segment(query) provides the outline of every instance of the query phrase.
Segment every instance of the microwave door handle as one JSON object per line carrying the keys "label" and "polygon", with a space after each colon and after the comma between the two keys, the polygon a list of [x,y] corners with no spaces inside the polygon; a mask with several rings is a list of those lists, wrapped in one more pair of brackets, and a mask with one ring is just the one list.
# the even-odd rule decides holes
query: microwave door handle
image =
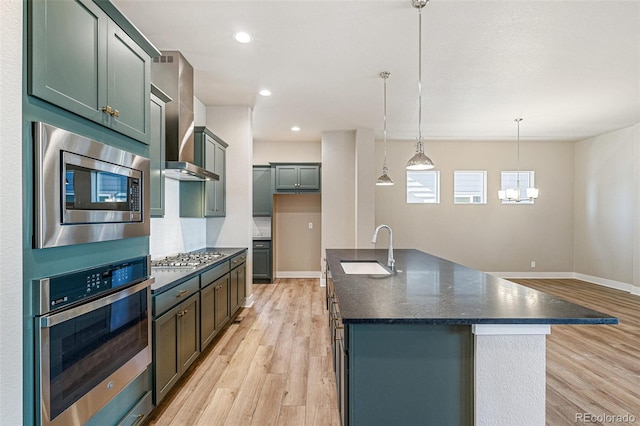
{"label": "microwave door handle", "polygon": [[71,309],[67,310],[48,316],[43,316],[40,321],[41,328],[48,328],[100,308],[106,306],[131,295],[139,291],[149,287],[156,281],[153,277],[113,294],[76,307]]}

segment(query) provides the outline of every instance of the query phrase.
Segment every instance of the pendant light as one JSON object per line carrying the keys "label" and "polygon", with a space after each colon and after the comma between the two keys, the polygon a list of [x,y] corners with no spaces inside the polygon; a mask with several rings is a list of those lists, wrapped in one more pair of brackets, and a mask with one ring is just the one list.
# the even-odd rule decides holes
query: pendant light
{"label": "pendant light", "polygon": [[[524,120],[521,118],[517,118],[514,120],[517,124],[517,165],[516,188],[509,188],[497,191],[499,199],[503,201],[519,202],[521,201],[520,192],[520,167],[519,163],[520,153],[520,122]],[[526,190],[526,199],[531,201],[538,198],[539,190],[534,187],[528,187]]]}
{"label": "pendant light", "polygon": [[379,75],[384,81],[384,112],[383,119],[384,125],[383,129],[384,141],[384,158],[382,172],[383,174],[377,179],[376,184],[378,186],[390,186],[394,185],[393,180],[388,176],[387,159],[387,103],[386,99],[387,89],[387,79],[390,75],[390,72],[386,71],[382,71]]}
{"label": "pendant light", "polygon": [[418,116],[418,136],[416,144],[416,154],[407,162],[406,169],[409,170],[426,170],[434,168],[434,162],[424,153],[424,143],[421,128],[422,106],[422,38],[422,8],[427,4],[428,0],[412,0],[412,6],[418,10],[419,21],[418,44],[419,55],[418,56],[418,99],[419,103]]}

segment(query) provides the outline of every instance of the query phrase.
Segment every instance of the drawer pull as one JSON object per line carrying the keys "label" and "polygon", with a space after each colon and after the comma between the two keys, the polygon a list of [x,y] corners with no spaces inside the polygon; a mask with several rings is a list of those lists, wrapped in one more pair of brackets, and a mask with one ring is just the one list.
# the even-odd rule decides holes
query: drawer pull
{"label": "drawer pull", "polygon": [[184,296],[189,293],[189,290],[183,290],[181,291],[175,295],[177,296],[175,297],[179,298]]}
{"label": "drawer pull", "polygon": [[255,247],[264,247],[264,245],[262,244],[256,244]]}
{"label": "drawer pull", "polygon": [[144,414],[138,414],[134,416],[135,418],[135,420],[132,426],[136,426],[142,423],[142,420],[144,420]]}
{"label": "drawer pull", "polygon": [[113,110],[111,106],[107,105],[107,106],[101,108],[101,111],[110,115],[114,114],[113,113]]}
{"label": "drawer pull", "polygon": [[112,116],[117,117],[119,117],[119,111],[116,109],[115,108],[112,114]]}

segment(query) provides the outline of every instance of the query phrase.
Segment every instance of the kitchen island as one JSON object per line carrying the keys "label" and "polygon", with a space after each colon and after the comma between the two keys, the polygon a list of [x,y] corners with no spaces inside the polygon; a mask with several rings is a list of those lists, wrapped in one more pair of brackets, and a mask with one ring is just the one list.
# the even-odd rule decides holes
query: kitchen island
{"label": "kitchen island", "polygon": [[395,250],[395,273],[389,274],[346,274],[341,261],[363,262],[374,261],[387,268],[387,250],[327,249],[327,306],[330,310],[330,324],[339,400],[343,425],[408,424],[459,425],[545,425],[545,340],[552,324],[617,324],[616,318],[476,270],[415,250]]}

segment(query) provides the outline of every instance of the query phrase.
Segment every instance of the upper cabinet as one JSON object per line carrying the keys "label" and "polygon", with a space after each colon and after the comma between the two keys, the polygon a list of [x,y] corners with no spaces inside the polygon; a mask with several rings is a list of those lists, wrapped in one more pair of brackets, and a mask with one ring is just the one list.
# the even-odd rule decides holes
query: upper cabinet
{"label": "upper cabinet", "polygon": [[220,179],[216,181],[196,182],[180,181],[180,217],[226,217],[226,151],[228,144],[205,127],[195,126],[194,131],[194,163],[218,175]]}
{"label": "upper cabinet", "polygon": [[30,13],[28,93],[146,144],[150,142],[150,56],[160,54],[110,2],[85,0],[40,0],[27,3]]}
{"label": "upper cabinet", "polygon": [[173,100],[158,88],[152,84],[151,88],[150,109],[150,143],[149,147],[150,167],[150,213],[152,217],[163,217],[165,209],[164,204],[164,182],[165,178],[164,173],[165,151],[165,104]]}
{"label": "upper cabinet", "polygon": [[320,192],[320,172],[321,166],[317,163],[292,164],[286,163],[272,163],[274,174],[274,186],[275,192],[291,193],[292,192]]}

